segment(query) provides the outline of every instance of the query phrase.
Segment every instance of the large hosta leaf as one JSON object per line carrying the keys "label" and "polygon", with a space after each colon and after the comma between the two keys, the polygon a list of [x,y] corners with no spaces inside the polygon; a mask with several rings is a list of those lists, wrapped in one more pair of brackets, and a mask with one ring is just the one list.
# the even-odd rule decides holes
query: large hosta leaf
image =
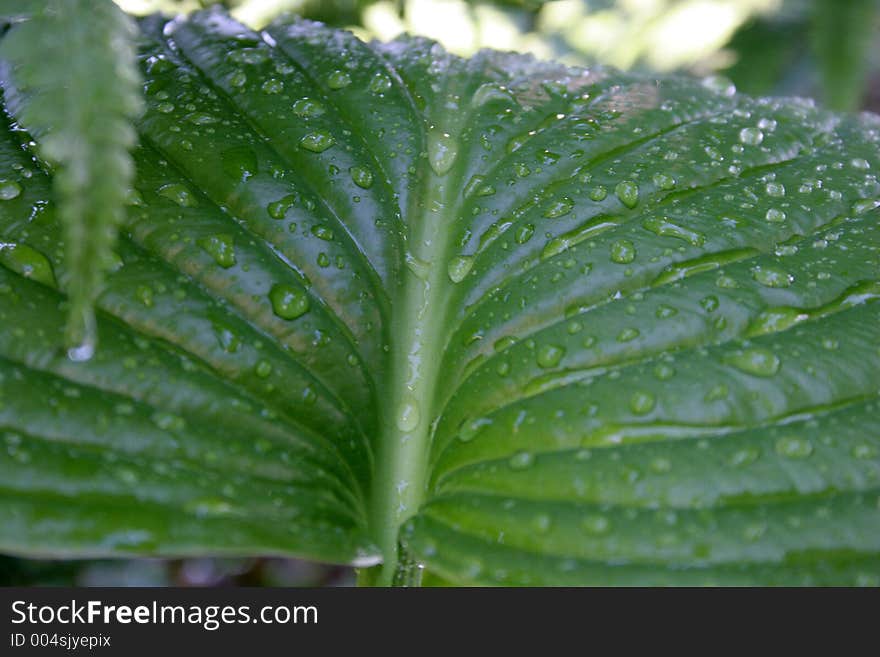
{"label": "large hosta leaf", "polygon": [[876,117],[835,116],[800,101],[746,99],[719,81],[661,80],[563,67],[490,51],[462,61],[419,39],[376,45],[309,23],[279,24],[258,35],[212,11],[186,21],[142,23],[142,58],[149,107],[139,126],[138,175],[114,271],[99,302],[100,346],[92,361],[74,364],[61,351],[68,275],[47,177],[20,145],[29,139],[13,125],[2,139],[0,197],[0,424],[5,444],[0,461],[0,548],[31,554],[281,553],[341,562],[394,561],[397,545],[445,581],[477,584],[875,583],[880,577],[880,271],[880,122]]}

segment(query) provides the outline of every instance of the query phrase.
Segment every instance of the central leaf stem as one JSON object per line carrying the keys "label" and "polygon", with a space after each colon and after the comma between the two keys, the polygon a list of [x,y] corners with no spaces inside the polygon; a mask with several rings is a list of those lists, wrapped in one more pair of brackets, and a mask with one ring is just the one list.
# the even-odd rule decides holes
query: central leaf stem
{"label": "central leaf stem", "polygon": [[[455,157],[454,143],[443,143],[439,155],[429,135],[428,159],[432,168],[424,177],[422,202],[407,222],[409,227],[402,281],[392,305],[391,348],[387,399],[383,399],[382,432],[378,453],[372,519],[374,535],[384,555],[384,564],[378,583],[384,585],[392,584],[398,561],[398,536],[400,526],[419,509],[425,494],[433,415],[437,411],[433,407],[445,334],[444,330],[450,283],[447,272],[448,251],[452,237],[454,185],[448,172]],[[444,139],[451,140],[447,133],[441,133]]]}

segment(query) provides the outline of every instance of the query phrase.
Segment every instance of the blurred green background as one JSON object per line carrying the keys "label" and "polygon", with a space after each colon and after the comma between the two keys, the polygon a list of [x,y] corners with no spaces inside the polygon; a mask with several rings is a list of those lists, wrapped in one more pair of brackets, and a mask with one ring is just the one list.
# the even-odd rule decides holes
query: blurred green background
{"label": "blurred green background", "polygon": [[[624,69],[726,76],[742,91],[750,94],[806,96],[836,110],[880,110],[880,0],[505,0],[487,1],[445,0],[206,0],[115,0],[124,10],[140,15],[159,11],[171,15],[193,11],[211,4],[224,4],[237,19],[258,29],[282,13],[298,14],[352,30],[364,39],[389,40],[404,32],[431,37],[456,54],[469,55],[481,48],[513,50],[582,65],[605,64]],[[235,559],[35,561],[0,556],[0,585],[153,585],[350,586],[354,581],[352,570],[287,559]]]}

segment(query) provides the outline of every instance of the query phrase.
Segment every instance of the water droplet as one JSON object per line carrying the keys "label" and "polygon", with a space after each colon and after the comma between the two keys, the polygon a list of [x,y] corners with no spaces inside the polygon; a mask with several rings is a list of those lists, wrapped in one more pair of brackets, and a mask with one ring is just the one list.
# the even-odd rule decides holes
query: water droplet
{"label": "water droplet", "polygon": [[640,331],[635,328],[630,327],[622,329],[618,334],[617,337],[617,342],[627,342],[631,341],[635,339],[640,336]]}
{"label": "water droplet", "polygon": [[526,451],[520,451],[511,456],[508,462],[510,468],[514,470],[523,470],[528,468],[534,463],[535,458],[533,453]]}
{"label": "water droplet", "polygon": [[311,233],[316,237],[324,241],[332,241],[334,238],[334,234],[332,230],[328,227],[318,224],[311,227]]}
{"label": "water droplet", "polygon": [[182,184],[178,183],[170,183],[158,187],[157,194],[172,201],[182,207],[194,207],[198,204],[194,196],[190,190]]}
{"label": "water droplet", "polygon": [[320,153],[325,151],[333,146],[336,142],[333,136],[326,132],[321,131],[317,131],[306,134],[302,137],[299,142],[300,147],[311,152]]}
{"label": "water droplet", "polygon": [[218,122],[218,118],[210,114],[202,112],[192,112],[185,117],[187,121],[197,126],[208,125]]}
{"label": "water droplet", "polygon": [[676,238],[687,242],[693,246],[700,246],[704,244],[705,240],[705,235],[670,222],[667,218],[653,217],[645,219],[642,223],[642,227],[659,236],[670,237]]}
{"label": "water droplet", "polygon": [[391,81],[387,76],[377,72],[368,84],[368,90],[372,93],[377,93],[375,94],[383,93],[391,89],[392,85]]}
{"label": "water droplet", "polygon": [[324,106],[319,101],[305,97],[294,102],[292,109],[295,114],[301,118],[313,118],[323,115],[326,111]]}
{"label": "water droplet", "polygon": [[574,206],[574,201],[568,197],[563,197],[556,201],[545,210],[543,214],[544,218],[557,218],[566,215],[571,212]]}
{"label": "water droplet", "polygon": [[631,397],[629,406],[632,412],[638,415],[643,415],[648,413],[654,408],[655,402],[655,398],[652,393],[645,391],[636,391]]}
{"label": "water droplet", "polygon": [[675,369],[670,365],[666,363],[659,363],[653,368],[653,373],[656,378],[660,380],[667,380],[673,377],[675,373]]}
{"label": "water droplet", "polygon": [[206,498],[192,501],[185,504],[185,510],[200,518],[218,516],[226,516],[235,512],[234,507],[224,500],[211,498]]}
{"label": "water droplet", "polygon": [[428,157],[429,163],[434,172],[439,176],[445,175],[452,167],[457,157],[459,145],[457,141],[447,133],[432,129],[428,134]]}
{"label": "water droplet", "polygon": [[267,205],[267,212],[271,218],[278,220],[284,219],[288,210],[295,205],[297,199],[296,195],[290,194],[277,201],[271,202]]}
{"label": "water droplet", "polygon": [[576,228],[548,241],[543,250],[541,256],[544,259],[552,257],[569,249],[586,240],[590,239],[619,225],[619,220],[615,218],[602,217],[598,217]]}
{"label": "water droplet", "polygon": [[224,268],[229,268],[236,264],[236,260],[234,248],[234,244],[232,236],[227,234],[218,234],[200,238],[197,242],[200,247],[212,257],[218,265]]}
{"label": "water droplet", "polygon": [[285,284],[273,284],[269,293],[269,297],[274,313],[279,317],[286,320],[293,320],[305,314],[309,310],[310,304],[308,296],[304,291]]}
{"label": "water droplet", "polygon": [[780,365],[780,358],[766,348],[749,348],[726,356],[725,361],[731,365],[744,372],[755,376],[764,377],[769,377],[774,375],[778,372]]}
{"label": "water droplet", "polygon": [[353,182],[359,187],[365,189],[369,189],[373,183],[373,175],[367,168],[359,166],[355,166],[350,168],[350,174]]}
{"label": "water droplet", "polygon": [[753,127],[747,127],[739,131],[739,138],[740,142],[746,145],[756,146],[761,144],[764,138],[764,134],[760,129]]}
{"label": "water droplet", "polygon": [[419,404],[415,398],[407,394],[398,404],[396,416],[396,425],[399,431],[404,432],[410,432],[416,429],[419,424],[421,415]]}
{"label": "water droplet", "polygon": [[612,261],[618,264],[627,264],[633,262],[636,256],[636,248],[632,241],[624,239],[620,239],[612,243],[610,247],[610,257]]}
{"label": "water droplet", "polygon": [[469,274],[473,266],[474,258],[473,256],[462,255],[454,257],[449,261],[447,269],[448,275],[450,279],[453,283],[459,283]]}
{"label": "water droplet", "polygon": [[742,467],[750,464],[756,461],[760,456],[760,450],[756,447],[749,446],[738,450],[731,454],[727,461],[730,466],[737,467]]}
{"label": "water droplet", "polygon": [[775,450],[781,456],[792,459],[801,459],[809,457],[813,452],[813,448],[812,444],[808,439],[795,436],[786,436],[777,440],[775,444]]}
{"label": "water droplet", "polygon": [[653,185],[663,191],[668,191],[674,188],[676,184],[675,179],[670,175],[663,173],[655,173],[652,178]]}
{"label": "water droplet", "polygon": [[774,182],[768,182],[765,187],[765,190],[768,196],[775,197],[784,197],[786,192],[784,185],[780,183]]}
{"label": "water droplet", "polygon": [[581,525],[589,534],[600,535],[607,534],[611,528],[611,523],[605,516],[592,514],[585,517],[582,521]]}
{"label": "water droplet", "polygon": [[736,91],[736,87],[730,79],[720,75],[712,75],[702,79],[702,85],[706,88],[719,95],[729,97],[735,95]]}
{"label": "water droplet", "polygon": [[0,242],[0,264],[20,275],[38,282],[50,287],[57,287],[52,267],[48,259],[40,252],[25,244],[7,243]]}
{"label": "water droplet", "polygon": [[632,209],[638,204],[639,198],[639,187],[634,181],[622,181],[615,186],[615,193],[618,199],[628,208]]}
{"label": "water droplet", "polygon": [[747,332],[748,336],[755,336],[773,332],[783,331],[809,318],[809,315],[795,308],[787,307],[779,307],[768,309],[763,311],[749,324]]}
{"label": "water droplet", "polygon": [[595,202],[599,202],[603,200],[607,197],[607,189],[603,186],[597,186],[590,190],[589,195],[590,199]]}
{"label": "water droplet", "polygon": [[538,349],[536,357],[537,363],[541,368],[546,369],[552,368],[557,366],[565,355],[566,351],[564,347],[552,344],[545,344]]}
{"label": "water droplet", "polygon": [[525,224],[517,229],[514,236],[515,241],[519,244],[523,244],[529,241],[533,235],[536,227],[532,224]]}
{"label": "water droplet", "polygon": [[263,63],[268,59],[268,55],[266,51],[262,49],[254,47],[246,47],[231,51],[227,54],[227,58],[232,62],[242,64],[250,64],[254,65]]}
{"label": "water droplet", "polygon": [[351,78],[347,72],[338,70],[329,75],[326,82],[328,87],[333,90],[338,90],[348,86],[352,82]]}
{"label": "water droplet", "polygon": [[247,80],[247,75],[242,70],[237,70],[230,76],[229,81],[230,86],[237,88],[241,88],[246,84]]}
{"label": "water droplet", "polygon": [[775,223],[780,223],[786,220],[786,213],[776,208],[771,208],[766,211],[765,218],[768,222]]}
{"label": "water droplet", "polygon": [[264,379],[270,376],[273,369],[271,363],[265,360],[260,360],[257,364],[255,368],[255,372],[258,377]]}
{"label": "water droplet", "polygon": [[270,78],[264,82],[261,86],[261,91],[266,94],[271,95],[278,94],[282,92],[284,88],[284,84],[281,80],[274,78]]}
{"label": "water droplet", "polygon": [[655,311],[655,316],[659,319],[666,319],[674,316],[678,313],[677,309],[671,306],[664,304],[659,304]]}
{"label": "water droplet", "polygon": [[788,273],[775,268],[769,267],[755,266],[751,271],[753,279],[762,285],[773,288],[785,288],[791,286],[795,278]]}
{"label": "water droplet", "polygon": [[492,185],[485,183],[485,177],[476,173],[471,178],[463,190],[464,197],[476,196],[477,197],[484,197],[493,195],[497,192]]}
{"label": "water droplet", "polygon": [[475,439],[484,429],[492,424],[492,420],[484,417],[478,417],[464,422],[457,436],[458,440],[462,442],[469,442]]}

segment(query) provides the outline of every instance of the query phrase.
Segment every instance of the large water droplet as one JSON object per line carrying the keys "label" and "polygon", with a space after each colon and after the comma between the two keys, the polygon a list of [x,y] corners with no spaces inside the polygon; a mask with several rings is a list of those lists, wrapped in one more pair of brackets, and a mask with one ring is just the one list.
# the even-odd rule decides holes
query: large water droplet
{"label": "large water droplet", "polygon": [[527,451],[520,451],[511,456],[508,461],[509,467],[514,470],[523,470],[532,466],[535,460],[534,454]]}
{"label": "large water droplet", "polygon": [[615,193],[619,200],[628,208],[632,209],[638,204],[639,198],[639,187],[634,181],[622,181],[615,186]]}
{"label": "large water droplet", "polygon": [[22,190],[21,186],[16,181],[0,180],[0,200],[5,201],[11,200],[16,198],[21,194]]}
{"label": "large water droplet", "polygon": [[795,278],[788,273],[776,268],[757,266],[751,270],[752,276],[758,283],[767,287],[776,288],[785,288],[791,286]]}
{"label": "large water droplet", "polygon": [[350,169],[351,178],[356,185],[364,189],[369,189],[373,183],[373,175],[367,168],[359,166],[355,166]]}
{"label": "large water droplet", "polygon": [[305,97],[294,102],[292,108],[294,113],[301,118],[313,118],[323,115],[326,111],[324,106],[319,101]]}
{"label": "large water droplet", "polygon": [[421,416],[420,408],[417,400],[407,393],[398,405],[396,415],[396,425],[398,429],[403,432],[410,432],[416,429],[420,422]]}
{"label": "large water droplet", "polygon": [[559,364],[566,352],[565,348],[561,346],[552,344],[545,344],[540,347],[537,352],[536,357],[537,364],[542,368],[547,369],[555,367]]}
{"label": "large water droplet", "polygon": [[170,200],[182,207],[194,207],[198,204],[192,192],[185,186],[179,183],[171,183],[160,186],[157,192],[159,195]]}
{"label": "large water droplet", "polygon": [[571,212],[574,206],[574,201],[569,197],[563,197],[553,203],[544,211],[543,216],[546,218],[557,218],[566,215]]}
{"label": "large water droplet", "polygon": [[348,86],[352,82],[351,78],[347,72],[338,70],[330,74],[327,79],[327,86],[333,90],[338,90]]}
{"label": "large water droplet", "polygon": [[700,246],[704,244],[705,240],[705,235],[670,222],[667,218],[651,217],[644,220],[642,226],[656,235],[676,238],[687,242],[693,246]]}
{"label": "large water droplet", "polygon": [[457,157],[459,146],[457,140],[447,133],[432,128],[428,135],[427,147],[429,164],[435,173],[439,176],[445,175],[452,167]]}
{"label": "large water droplet", "polygon": [[746,145],[756,146],[761,144],[764,138],[764,134],[760,129],[753,127],[746,127],[739,131],[739,138],[740,142]]}
{"label": "large water droplet", "polygon": [[459,283],[469,274],[473,266],[474,256],[461,255],[454,257],[449,261],[447,269],[448,275],[450,279],[453,283]]}
{"label": "large water droplet", "polygon": [[649,413],[654,407],[655,403],[655,399],[652,393],[645,391],[636,391],[631,397],[629,406],[632,412],[638,415],[643,415]]}
{"label": "large water droplet", "polygon": [[233,239],[231,235],[225,234],[218,234],[200,238],[197,243],[200,247],[209,254],[210,254],[218,265],[224,268],[232,267],[236,262]]}
{"label": "large water droplet", "polygon": [[309,310],[310,304],[308,296],[304,291],[285,284],[274,284],[269,293],[269,297],[274,313],[279,317],[286,320],[293,320],[305,314]]}
{"label": "large water droplet", "polygon": [[781,363],[779,357],[770,350],[763,348],[749,348],[726,356],[725,361],[738,369],[751,375],[763,377],[769,377],[775,375],[778,371]]}
{"label": "large water droplet", "polygon": [[57,287],[53,270],[49,261],[42,253],[25,244],[7,243],[0,242],[0,264],[20,275],[51,287]]}
{"label": "large water droplet", "polygon": [[333,146],[336,142],[334,137],[329,133],[322,131],[316,131],[307,134],[302,137],[299,142],[300,147],[311,152],[320,153],[325,151]]}
{"label": "large water droplet", "polygon": [[776,441],[775,445],[775,449],[778,454],[787,458],[794,459],[803,459],[809,457],[813,452],[813,448],[812,444],[808,439],[796,436],[784,436]]}
{"label": "large water droplet", "polygon": [[620,239],[612,243],[610,247],[610,257],[612,261],[618,264],[627,264],[633,262],[636,256],[636,248],[632,241],[624,239]]}

